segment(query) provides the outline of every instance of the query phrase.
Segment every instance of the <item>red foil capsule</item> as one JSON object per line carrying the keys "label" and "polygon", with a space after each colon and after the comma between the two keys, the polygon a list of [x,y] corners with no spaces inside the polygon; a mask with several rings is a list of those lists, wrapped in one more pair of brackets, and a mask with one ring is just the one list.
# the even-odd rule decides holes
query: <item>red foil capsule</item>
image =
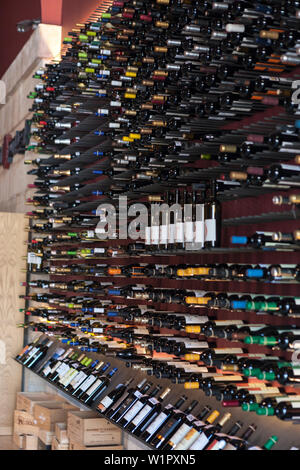
{"label": "red foil capsule", "polygon": [[140,19],[143,21],[151,22],[152,20],[152,16],[148,15],[140,15]]}
{"label": "red foil capsule", "polygon": [[223,407],[238,407],[240,406],[240,402],[237,400],[231,400],[227,401],[223,401],[222,404]]}

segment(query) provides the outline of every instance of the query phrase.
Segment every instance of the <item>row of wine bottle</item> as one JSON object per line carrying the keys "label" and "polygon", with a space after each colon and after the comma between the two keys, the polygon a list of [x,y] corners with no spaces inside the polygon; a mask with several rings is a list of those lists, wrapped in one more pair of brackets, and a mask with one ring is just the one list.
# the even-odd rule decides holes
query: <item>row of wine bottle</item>
{"label": "row of wine bottle", "polygon": [[[172,390],[168,386],[157,400],[153,400],[148,403],[149,396],[145,397],[144,393],[149,390],[152,384],[144,378],[142,384],[147,386],[143,393],[137,394],[137,398],[143,397],[142,401],[137,400],[133,403],[134,407],[128,406],[128,400],[123,400],[129,396],[125,393],[128,385],[133,381],[132,377],[124,384],[118,384],[107,395],[103,394],[116,377],[117,368],[111,368],[110,363],[100,362],[87,357],[71,348],[67,349],[59,348],[46,361],[42,361],[42,366],[38,365],[52,345],[47,339],[34,346],[29,345],[17,356],[17,360],[29,368],[35,367],[37,373],[84,403],[90,405],[97,402],[96,409],[129,431],[151,443],[153,438],[152,434],[159,429],[154,426],[165,424],[158,419],[153,421],[158,417],[158,413],[151,413],[155,410],[161,411],[161,407],[157,407]],[[264,396],[259,403],[251,401],[251,396],[241,398],[241,388],[237,394],[243,402],[243,409],[255,411],[260,415],[274,415],[283,420],[296,419],[299,414],[298,410],[299,398],[285,395],[278,396],[269,394],[267,390],[263,391]],[[233,404],[233,392],[227,385],[227,391],[223,389],[222,397],[230,396]],[[162,387],[158,385],[152,391],[149,398],[153,398],[158,394]],[[151,429],[153,433],[148,434],[146,423],[152,423]],[[193,382],[185,382],[187,390]],[[196,399],[190,411],[199,403]],[[149,409],[150,402],[155,405],[153,409]],[[223,402],[225,406],[231,402],[228,400]],[[185,450],[189,448],[183,447],[179,450]],[[160,446],[163,442],[156,441]],[[230,412],[225,415],[230,417]],[[153,418],[148,422],[149,417]],[[217,412],[216,417],[220,414]]]}

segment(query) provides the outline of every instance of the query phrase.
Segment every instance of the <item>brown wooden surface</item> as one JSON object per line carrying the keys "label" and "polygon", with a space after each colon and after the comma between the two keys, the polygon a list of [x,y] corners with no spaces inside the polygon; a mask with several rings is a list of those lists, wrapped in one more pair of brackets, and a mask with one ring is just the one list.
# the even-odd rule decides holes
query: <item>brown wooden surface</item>
{"label": "brown wooden surface", "polygon": [[23,329],[17,328],[16,325],[24,320],[24,314],[18,310],[23,307],[24,301],[19,299],[19,295],[24,292],[24,287],[20,287],[20,282],[24,281],[25,274],[20,271],[25,265],[25,261],[21,259],[25,254],[26,246],[24,245],[27,235],[24,229],[26,223],[23,214],[0,213],[0,395],[2,398],[0,402],[0,435],[8,435],[12,433],[13,411],[15,407],[16,393],[21,390],[21,370],[13,359],[22,348],[23,344]]}

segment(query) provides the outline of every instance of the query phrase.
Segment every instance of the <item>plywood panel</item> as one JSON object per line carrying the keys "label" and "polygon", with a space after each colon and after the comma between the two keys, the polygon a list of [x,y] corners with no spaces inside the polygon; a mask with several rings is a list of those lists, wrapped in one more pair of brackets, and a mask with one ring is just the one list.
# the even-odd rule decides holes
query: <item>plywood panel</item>
{"label": "plywood panel", "polygon": [[0,395],[2,398],[0,401],[0,435],[8,435],[12,432],[13,412],[15,407],[16,393],[21,390],[22,369],[13,359],[21,349],[23,344],[23,329],[17,328],[17,324],[22,322],[24,317],[22,312],[18,310],[24,307],[24,300],[19,298],[20,294],[24,293],[24,287],[19,286],[24,279],[25,274],[20,271],[25,267],[25,262],[22,258],[26,252],[26,246],[24,242],[27,238],[27,233],[23,230],[26,224],[26,220],[22,214],[0,213]]}

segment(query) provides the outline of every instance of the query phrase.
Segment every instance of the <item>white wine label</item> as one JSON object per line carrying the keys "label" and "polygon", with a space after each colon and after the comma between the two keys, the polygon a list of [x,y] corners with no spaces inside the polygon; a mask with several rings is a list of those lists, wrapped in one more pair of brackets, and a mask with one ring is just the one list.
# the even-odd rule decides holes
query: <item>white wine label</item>
{"label": "white wine label", "polygon": [[188,221],[184,223],[184,241],[190,243],[196,241],[194,240],[195,234],[195,225],[193,221]]}
{"label": "white wine label", "polygon": [[[291,402],[290,405],[291,407],[297,409],[295,408],[300,408],[300,401],[296,402],[298,401],[294,402]],[[300,419],[300,416],[298,416],[298,419]]]}
{"label": "white wine label", "polygon": [[[103,381],[99,379],[97,379],[92,386],[92,384],[88,384],[91,385],[89,390],[87,391],[87,395],[90,396],[92,395],[95,390],[96,390],[98,386],[100,386]],[[82,390],[82,387],[80,387],[80,390]]]}
{"label": "white wine label", "polygon": [[160,243],[163,244],[167,244],[168,240],[168,226],[166,225],[161,225],[160,228]]}
{"label": "white wine label", "polygon": [[[79,388],[84,392],[92,385],[93,385],[93,384],[96,379],[96,377],[94,376],[90,376],[83,385]],[[101,384],[102,381],[99,379]]]}
{"label": "white wine label", "polygon": [[111,86],[122,87],[122,81],[120,81],[112,80],[111,82]]}
{"label": "white wine label", "polygon": [[93,309],[94,313],[105,313],[105,309],[103,308],[95,308]]}
{"label": "white wine label", "polygon": [[186,348],[188,349],[197,348],[197,349],[208,348],[208,343],[204,341],[200,341],[194,340],[190,341],[183,339],[179,341],[184,343]]}
{"label": "white wine label", "polygon": [[105,248],[95,248],[94,251],[94,253],[100,253],[101,254],[105,253]]}
{"label": "white wine label", "polygon": [[243,353],[243,350],[240,348],[215,348],[214,351],[214,353],[219,354],[236,354]]}
{"label": "white wine label", "polygon": [[132,425],[133,424],[136,426],[138,426],[143,420],[146,416],[151,410],[153,408],[149,405],[146,405],[135,417],[132,421]]}
{"label": "white wine label", "polygon": [[166,414],[162,412],[157,417],[152,423],[146,430],[149,435],[152,435],[159,427],[167,417],[167,414]]}
{"label": "white wine label", "polygon": [[210,319],[206,316],[194,315],[186,315],[188,314],[181,315],[181,314],[178,316],[184,316],[186,324],[194,324],[196,325],[205,323]]}
{"label": "white wine label", "polygon": [[51,371],[51,367],[49,366],[48,366],[42,371],[44,376],[47,376]]}
{"label": "white wine label", "polygon": [[121,102],[117,101],[111,101],[110,104],[111,107],[121,107]]}
{"label": "white wine label", "polygon": [[214,219],[206,219],[205,222],[205,241],[209,241],[213,242],[216,241],[216,220]]}
{"label": "white wine label", "polygon": [[79,374],[74,378],[70,384],[74,388],[76,388],[82,380],[84,378],[88,376],[83,372],[79,372]]}
{"label": "white wine label", "polygon": [[145,230],[145,244],[147,245],[151,245],[151,227],[146,227]]}
{"label": "white wine label", "polygon": [[154,226],[151,227],[151,242],[154,246],[155,245],[159,244],[159,233],[160,229],[159,226],[154,225]]}
{"label": "white wine label", "polygon": [[199,437],[189,449],[192,450],[201,450],[208,444],[209,440],[205,433],[201,433],[200,437]]}
{"label": "white wine label", "polygon": [[300,172],[300,166],[298,165],[294,165],[282,164],[280,165],[283,170],[289,170],[293,171]]}
{"label": "white wine label", "polygon": [[175,242],[178,243],[183,243],[184,241],[184,223],[180,222],[177,222],[175,225]]}
{"label": "white wine label", "polygon": [[143,407],[144,405],[145,404],[139,401],[124,415],[124,420],[127,420],[125,421],[130,422]]}
{"label": "white wine label", "polygon": [[180,427],[174,435],[172,437],[170,442],[169,440],[169,443],[172,447],[173,448],[178,445],[180,441],[184,438],[191,428],[192,427],[187,424],[186,423],[180,426]]}
{"label": "white wine label", "polygon": [[203,246],[205,239],[205,225],[204,220],[200,220],[195,222],[195,233],[194,237],[195,243],[202,244]]}
{"label": "white wine label", "polygon": [[[197,439],[201,433],[203,431],[199,431],[193,427],[188,432],[185,436],[179,443],[176,447],[175,450],[185,450],[190,449],[190,447]],[[205,424],[200,421],[193,423],[193,426],[203,425]]]}
{"label": "white wine label", "polygon": [[242,381],[244,380],[242,376],[234,375],[222,375],[220,376],[215,376],[214,379],[216,381],[231,381],[235,382],[238,381]]}
{"label": "white wine label", "polygon": [[169,224],[169,228],[168,237],[169,244],[174,244],[175,242],[175,224]]}
{"label": "white wine label", "polygon": [[109,407],[113,402],[113,398],[112,400],[109,396],[106,396],[101,402],[101,404],[105,409]]}

